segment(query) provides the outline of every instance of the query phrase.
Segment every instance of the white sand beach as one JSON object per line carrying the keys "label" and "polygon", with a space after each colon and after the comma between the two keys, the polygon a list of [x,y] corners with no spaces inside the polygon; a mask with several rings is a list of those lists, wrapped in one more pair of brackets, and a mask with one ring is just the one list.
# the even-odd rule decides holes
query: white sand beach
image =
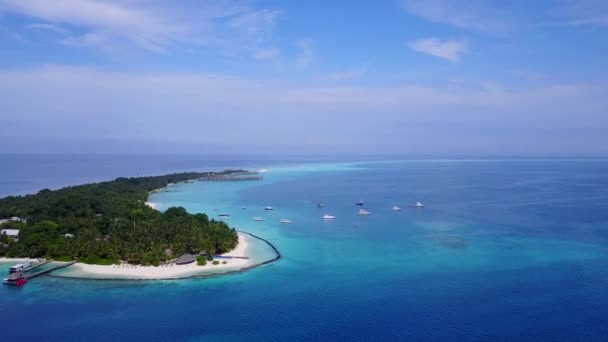
{"label": "white sand beach", "polygon": [[155,203],[147,201],[148,202],[145,202],[146,205],[154,209],[157,209],[157,203]]}
{"label": "white sand beach", "polygon": [[[102,265],[90,265],[81,263],[77,263],[53,275],[61,277],[111,279],[173,279],[190,277],[199,275],[219,273],[238,270],[252,265],[251,259],[242,259],[216,258],[220,262],[217,266],[209,262],[204,266],[199,266],[196,262],[184,265],[162,265],[157,267],[151,266],[127,265],[129,264],[104,266]],[[248,253],[251,236],[238,232],[239,242],[237,246],[233,251],[221,255],[221,257],[232,257],[236,256],[243,257],[249,256]]]}

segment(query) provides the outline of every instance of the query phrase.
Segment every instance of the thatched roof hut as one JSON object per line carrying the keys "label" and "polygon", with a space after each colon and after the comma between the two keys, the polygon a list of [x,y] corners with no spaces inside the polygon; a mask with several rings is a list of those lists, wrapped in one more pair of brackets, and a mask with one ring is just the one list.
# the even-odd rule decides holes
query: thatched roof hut
{"label": "thatched roof hut", "polygon": [[196,261],[195,257],[193,255],[189,254],[185,254],[183,255],[177,259],[176,264],[180,265],[192,263],[192,262]]}

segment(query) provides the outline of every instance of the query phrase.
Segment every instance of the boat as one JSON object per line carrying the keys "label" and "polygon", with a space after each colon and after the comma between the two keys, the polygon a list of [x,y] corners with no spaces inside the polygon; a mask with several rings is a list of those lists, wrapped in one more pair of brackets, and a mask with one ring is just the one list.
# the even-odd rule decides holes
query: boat
{"label": "boat", "polygon": [[411,207],[418,208],[422,208],[425,206],[420,202],[416,202],[416,204],[408,206]]}
{"label": "boat", "polygon": [[265,221],[265,219],[261,217],[253,217],[253,220],[256,221]]}
{"label": "boat", "polygon": [[280,223],[291,223],[292,221],[288,219],[282,219],[281,218]]}
{"label": "boat", "polygon": [[263,209],[267,211],[272,211],[273,209],[273,207],[269,206],[268,206]]}
{"label": "boat", "polygon": [[323,217],[324,220],[331,220],[335,219],[335,216],[330,215],[326,214]]}
{"label": "boat", "polygon": [[27,278],[23,272],[17,272],[11,273],[8,277],[4,279],[3,284],[8,285],[17,286],[21,286],[27,283]]}
{"label": "boat", "polygon": [[393,206],[392,209],[394,211],[400,211],[401,209],[401,208],[397,206]]}
{"label": "boat", "polygon": [[24,272],[28,271],[33,267],[33,263],[30,261],[25,261],[23,262],[18,264],[11,267],[10,267],[9,271],[12,275],[12,273],[20,272]]}
{"label": "boat", "polygon": [[359,215],[369,215],[372,213],[368,211],[367,211],[364,209],[359,209]]}
{"label": "boat", "polygon": [[320,203],[317,203],[317,207],[321,208],[325,206],[326,205],[322,202],[318,202]]}
{"label": "boat", "polygon": [[363,200],[359,200],[361,201],[356,202],[356,205],[361,206],[365,205],[364,204]]}
{"label": "boat", "polygon": [[218,214],[218,217],[221,219],[229,219],[231,218],[229,214],[225,213],[222,213]]}

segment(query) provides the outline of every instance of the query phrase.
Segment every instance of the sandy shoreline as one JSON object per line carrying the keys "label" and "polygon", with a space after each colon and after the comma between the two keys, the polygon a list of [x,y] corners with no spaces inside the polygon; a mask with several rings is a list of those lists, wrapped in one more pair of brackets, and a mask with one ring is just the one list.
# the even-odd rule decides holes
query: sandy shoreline
{"label": "sandy shoreline", "polygon": [[173,279],[190,277],[200,275],[219,273],[229,271],[233,271],[249,267],[254,263],[249,259],[237,259],[221,258],[225,257],[237,256],[241,257],[248,256],[250,240],[252,237],[243,233],[238,233],[239,238],[239,242],[237,246],[233,251],[223,254],[217,259],[221,264],[213,265],[210,261],[204,266],[199,266],[196,262],[185,265],[160,266],[156,267],[152,266],[126,265],[111,265],[107,266],[99,265],[91,265],[78,263],[51,275],[60,277],[102,279]]}

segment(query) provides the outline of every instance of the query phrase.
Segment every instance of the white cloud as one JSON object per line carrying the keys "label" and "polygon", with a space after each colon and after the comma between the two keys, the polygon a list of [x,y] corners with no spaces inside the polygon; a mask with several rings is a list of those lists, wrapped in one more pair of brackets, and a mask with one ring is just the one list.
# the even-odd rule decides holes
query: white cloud
{"label": "white cloud", "polygon": [[459,61],[460,55],[466,51],[467,47],[465,42],[453,40],[441,40],[437,38],[426,38],[409,43],[409,47],[416,51],[432,55],[436,57],[446,59],[453,63]]}
{"label": "white cloud", "polygon": [[477,0],[462,1],[440,0],[404,0],[403,3],[405,9],[411,14],[422,18],[431,22],[444,24],[463,29],[467,29],[494,34],[504,34],[510,30],[515,26],[512,22],[516,20],[510,13],[499,8],[497,3],[490,5],[490,2]]}
{"label": "white cloud", "polygon": [[112,1],[104,0],[67,0],[57,1],[35,0],[0,0],[0,11],[14,13],[39,20],[33,28],[54,30],[58,32],[68,26],[78,33],[63,39],[59,42],[74,45],[94,46],[105,49],[117,47],[122,48],[136,46],[153,52],[166,53],[174,48],[182,46],[216,46],[231,45],[242,46],[243,42],[263,36],[273,27],[279,12],[265,9],[255,10],[234,2],[219,0],[213,0],[191,4],[180,3],[177,7],[174,2],[166,0],[153,1],[149,0]]}
{"label": "white cloud", "polygon": [[297,46],[299,50],[299,53],[296,59],[296,67],[301,68],[305,68],[309,66],[311,62],[313,57],[313,53],[312,40],[308,39],[305,39],[298,41]]}

